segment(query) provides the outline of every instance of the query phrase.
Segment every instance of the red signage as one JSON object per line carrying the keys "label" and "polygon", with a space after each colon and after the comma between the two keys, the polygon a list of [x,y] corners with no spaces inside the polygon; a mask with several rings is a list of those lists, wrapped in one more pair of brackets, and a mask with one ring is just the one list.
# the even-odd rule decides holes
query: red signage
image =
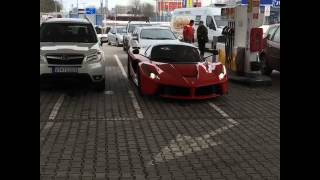
{"label": "red signage", "polygon": [[[174,11],[174,10],[179,8],[183,8],[183,3],[182,1],[178,2],[164,2],[160,1],[162,2],[158,2],[158,11],[166,11],[166,12],[170,11]],[[195,7],[201,7],[201,1],[199,0],[194,0],[193,5]]]}
{"label": "red signage", "polygon": [[160,11],[173,11],[173,10],[178,8],[182,8],[182,2],[158,2],[158,6]]}

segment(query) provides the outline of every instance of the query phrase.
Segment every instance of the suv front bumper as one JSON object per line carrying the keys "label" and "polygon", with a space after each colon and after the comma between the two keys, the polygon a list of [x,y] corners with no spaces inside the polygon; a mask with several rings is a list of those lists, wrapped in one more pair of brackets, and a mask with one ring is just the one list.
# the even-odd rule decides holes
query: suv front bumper
{"label": "suv front bumper", "polygon": [[[80,65],[58,65],[50,64],[44,63],[46,64],[40,64],[40,79],[45,80],[49,80],[70,79],[77,79],[81,80],[84,79],[95,83],[96,82],[100,82],[105,79],[105,66],[101,63],[84,64]],[[78,67],[78,72],[76,73],[54,73],[53,71],[53,67]]]}

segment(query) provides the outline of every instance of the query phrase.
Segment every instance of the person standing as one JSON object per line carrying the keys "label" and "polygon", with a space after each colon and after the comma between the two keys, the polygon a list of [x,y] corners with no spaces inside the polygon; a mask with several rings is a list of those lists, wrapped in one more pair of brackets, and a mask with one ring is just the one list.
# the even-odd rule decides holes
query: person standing
{"label": "person standing", "polygon": [[200,21],[199,24],[197,31],[197,37],[198,45],[200,52],[201,55],[204,56],[205,45],[207,41],[208,43],[208,31],[206,27],[204,26],[203,21]]}
{"label": "person standing", "polygon": [[190,20],[190,23],[186,26],[184,28],[183,33],[183,37],[184,41],[190,43],[194,43],[194,33],[195,31],[193,27],[194,23],[194,20]]}

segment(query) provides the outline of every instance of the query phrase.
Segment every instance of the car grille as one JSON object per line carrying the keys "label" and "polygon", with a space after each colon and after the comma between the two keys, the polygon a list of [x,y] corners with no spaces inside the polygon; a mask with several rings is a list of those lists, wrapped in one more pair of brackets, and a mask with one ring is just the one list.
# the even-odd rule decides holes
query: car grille
{"label": "car grille", "polygon": [[217,94],[221,93],[220,88],[218,85],[211,85],[209,86],[205,86],[197,88],[196,88],[195,92],[195,96],[201,96],[208,95]]}
{"label": "car grille", "polygon": [[162,86],[160,89],[159,93],[163,95],[176,96],[190,96],[191,94],[191,89],[189,88],[184,87],[168,86]]}
{"label": "car grille", "polygon": [[79,54],[51,54],[53,55],[48,55],[47,54],[46,59],[49,65],[50,64],[56,64],[67,65],[71,65],[82,64],[84,57],[83,55]]}

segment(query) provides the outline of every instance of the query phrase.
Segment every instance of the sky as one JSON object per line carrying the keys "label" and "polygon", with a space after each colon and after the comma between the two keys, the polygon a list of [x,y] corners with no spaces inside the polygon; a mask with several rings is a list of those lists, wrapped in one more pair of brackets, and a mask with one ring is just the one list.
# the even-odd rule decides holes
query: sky
{"label": "sky", "polygon": [[[80,8],[91,6],[100,7],[100,0],[78,0],[79,9]],[[108,5],[109,9],[113,8],[116,5],[127,5],[131,3],[131,0],[108,0]],[[77,0],[57,0],[62,2],[64,6],[64,10],[68,10],[67,11],[71,10],[72,5],[73,3],[73,7],[76,7],[77,5]],[[204,6],[208,5],[212,2],[210,1],[214,2],[217,0],[202,0],[203,7]],[[139,0],[142,2],[147,2],[153,5],[155,5],[156,0]],[[103,3],[105,4],[105,0],[102,1],[104,1]]]}

